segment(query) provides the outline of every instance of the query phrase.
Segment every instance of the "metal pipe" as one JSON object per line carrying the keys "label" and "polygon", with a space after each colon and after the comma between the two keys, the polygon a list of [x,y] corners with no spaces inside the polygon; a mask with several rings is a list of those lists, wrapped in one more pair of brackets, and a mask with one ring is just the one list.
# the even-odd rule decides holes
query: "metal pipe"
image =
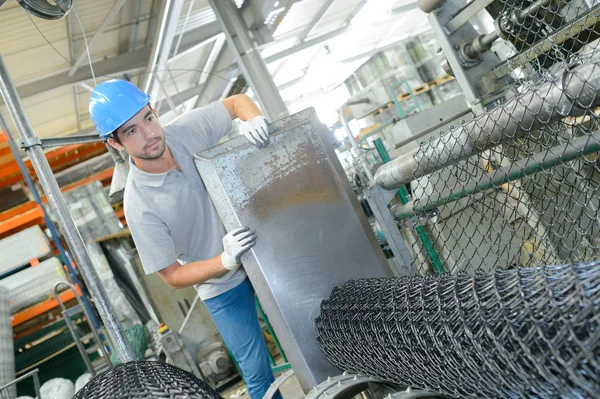
{"label": "metal pipe", "polygon": [[515,14],[516,23],[521,23],[528,17],[534,16],[536,14],[543,8],[548,6],[555,0],[541,0],[534,3],[519,12]]}
{"label": "metal pipe", "polygon": [[460,54],[468,61],[476,61],[480,55],[487,51],[491,49],[492,45],[500,36],[497,32],[492,32],[486,35],[481,35],[477,37],[470,42],[463,45]]}
{"label": "metal pipe", "polygon": [[448,123],[462,116],[472,113],[471,109],[467,109],[453,115],[446,119],[433,125],[418,133],[406,139],[399,142],[394,145],[394,149],[398,149],[405,145],[410,143],[432,132],[433,131],[442,127]]}
{"label": "metal pipe", "polygon": [[551,148],[544,152],[538,153],[528,158],[519,161],[508,167],[502,167],[495,170],[490,176],[457,191],[442,194],[421,205],[416,200],[402,206],[392,207],[391,212],[395,219],[400,220],[424,212],[432,210],[438,207],[468,196],[483,192],[519,179],[556,166],[562,163],[569,162],[589,154],[600,151],[600,130],[590,135],[579,137],[564,144]]}
{"label": "metal pipe", "polygon": [[[360,147],[356,141],[349,127],[348,123],[346,119],[345,111],[349,103],[350,102],[345,102],[340,109],[339,113],[341,122],[345,132],[351,144],[358,156],[361,164],[361,166],[369,181],[369,185],[372,185],[375,180],[373,175],[371,171],[368,166],[368,162],[362,151]],[[354,101],[353,104],[358,104],[364,102],[370,102],[366,99],[364,100]]]}
{"label": "metal pipe", "polygon": [[134,360],[135,356],[128,342],[100,279],[93,265],[92,261],[69,210],[42,149],[41,143],[35,134],[18,95],[2,56],[0,54],[0,91],[23,142],[28,146],[27,152],[51,207],[63,232],[65,239],[78,266],[84,280],[92,295],[96,307],[118,354],[123,363]]}
{"label": "metal pipe", "polygon": [[[418,148],[397,158],[393,161],[380,167],[375,176],[376,183],[385,189],[391,190],[450,165],[503,143],[528,134],[550,123],[555,122],[567,116],[581,115],[583,110],[578,105],[588,109],[600,105],[600,89],[590,83],[600,81],[600,63],[595,59],[571,71],[566,70],[556,79],[544,83],[536,90],[529,91],[507,102],[484,115],[437,139],[423,144]],[[450,140],[453,144],[449,145]]]}
{"label": "metal pipe", "polygon": [[74,144],[78,144],[100,142],[105,141],[105,139],[100,137],[98,134],[91,134],[89,135],[79,135],[60,137],[54,137],[40,138],[43,147],[51,147],[64,146]]}

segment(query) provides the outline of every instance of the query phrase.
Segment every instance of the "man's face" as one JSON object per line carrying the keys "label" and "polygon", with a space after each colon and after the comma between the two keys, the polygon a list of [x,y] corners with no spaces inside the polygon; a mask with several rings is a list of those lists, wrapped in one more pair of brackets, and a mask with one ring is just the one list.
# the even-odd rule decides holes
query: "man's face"
{"label": "man's face", "polygon": [[109,144],[120,150],[125,150],[132,156],[139,159],[148,160],[152,160],[160,158],[165,153],[165,146],[164,133],[162,127],[159,122],[155,110],[152,110],[150,106],[146,106],[134,116],[120,127],[115,133],[120,141],[120,144],[112,138],[108,139]]}

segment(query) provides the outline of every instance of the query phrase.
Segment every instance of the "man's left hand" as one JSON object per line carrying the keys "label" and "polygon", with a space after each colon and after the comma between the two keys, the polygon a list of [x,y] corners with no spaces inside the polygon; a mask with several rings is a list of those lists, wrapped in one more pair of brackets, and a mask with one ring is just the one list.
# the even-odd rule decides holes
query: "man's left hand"
{"label": "man's left hand", "polygon": [[269,138],[269,134],[268,127],[269,123],[267,119],[263,116],[258,116],[246,121],[242,121],[240,128],[243,135],[253,144],[259,147],[264,147],[268,144]]}

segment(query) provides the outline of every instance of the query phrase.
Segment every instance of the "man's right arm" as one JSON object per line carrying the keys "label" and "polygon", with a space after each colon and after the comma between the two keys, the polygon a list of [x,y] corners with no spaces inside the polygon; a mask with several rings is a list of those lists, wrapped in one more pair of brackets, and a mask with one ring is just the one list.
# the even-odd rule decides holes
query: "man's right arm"
{"label": "man's right arm", "polygon": [[221,258],[221,254],[210,259],[188,263],[184,265],[179,264],[177,261],[158,272],[159,275],[168,286],[177,289],[192,286],[222,275],[229,270],[224,267]]}
{"label": "man's right arm", "polygon": [[213,278],[218,277],[227,272],[237,269],[241,264],[241,256],[254,246],[256,242],[256,232],[246,227],[241,227],[229,232],[223,239],[224,252],[220,255],[206,260],[192,262],[182,265],[176,261],[172,264],[158,271],[161,278],[171,287],[176,289],[183,288],[204,282]]}

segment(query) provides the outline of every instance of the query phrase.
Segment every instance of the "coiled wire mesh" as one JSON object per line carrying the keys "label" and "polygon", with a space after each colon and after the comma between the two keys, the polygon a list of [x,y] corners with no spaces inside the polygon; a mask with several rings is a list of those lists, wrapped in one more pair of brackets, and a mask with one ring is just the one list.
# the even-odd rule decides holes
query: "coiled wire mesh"
{"label": "coiled wire mesh", "polygon": [[318,344],[332,363],[349,372],[362,373],[390,382],[453,396],[478,397],[561,397],[569,398],[600,397],[600,262],[499,271],[487,274],[434,277],[408,277],[351,281],[333,291],[331,297],[322,303],[320,316],[316,320]]}
{"label": "coiled wire mesh", "polygon": [[222,399],[222,397],[207,384],[190,373],[168,364],[164,363],[145,361],[135,361],[119,365],[93,378],[73,397],[77,399],[96,399],[139,398],[191,398]]}

